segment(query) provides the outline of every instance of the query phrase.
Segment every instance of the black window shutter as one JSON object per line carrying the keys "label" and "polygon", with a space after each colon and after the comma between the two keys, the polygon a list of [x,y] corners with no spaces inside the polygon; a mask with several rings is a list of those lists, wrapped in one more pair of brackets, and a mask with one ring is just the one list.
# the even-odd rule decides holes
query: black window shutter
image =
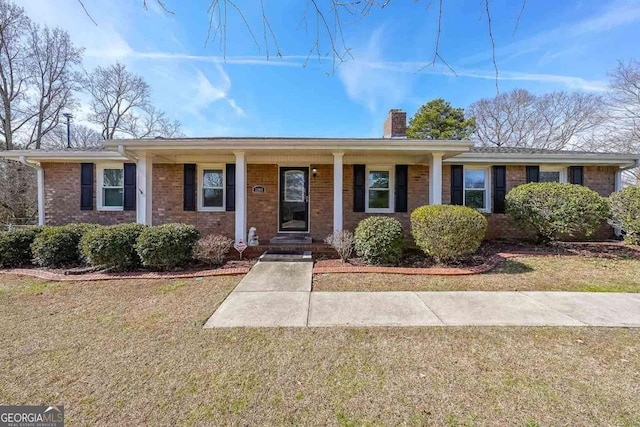
{"label": "black window shutter", "polygon": [[353,212],[365,212],[365,192],[366,190],[365,185],[366,165],[353,165],[353,171],[354,175],[353,184]]}
{"label": "black window shutter", "polygon": [[526,183],[539,182],[539,166],[526,166]]}
{"label": "black window shutter", "polygon": [[493,180],[493,213],[505,213],[506,182],[506,166],[493,166],[492,170]]}
{"label": "black window shutter", "polygon": [[407,212],[408,208],[408,165],[396,165],[395,170],[395,212]]}
{"label": "black window shutter", "polygon": [[464,205],[464,170],[463,165],[451,165],[451,204],[456,205]]}
{"label": "black window shutter", "polygon": [[93,210],[93,202],[94,180],[94,163],[81,163],[80,196],[80,210]]}
{"label": "black window shutter", "polygon": [[183,211],[196,211],[196,164],[184,164],[183,187]]}
{"label": "black window shutter", "polygon": [[124,163],[124,201],[123,208],[125,211],[129,211],[136,210],[136,163]]}
{"label": "black window shutter", "polygon": [[583,167],[584,166],[570,166],[569,169],[569,182],[572,184],[583,185],[584,172]]}
{"label": "black window shutter", "polygon": [[235,211],[235,190],[236,176],[235,174],[236,166],[233,162],[232,164],[226,164],[226,211]]}

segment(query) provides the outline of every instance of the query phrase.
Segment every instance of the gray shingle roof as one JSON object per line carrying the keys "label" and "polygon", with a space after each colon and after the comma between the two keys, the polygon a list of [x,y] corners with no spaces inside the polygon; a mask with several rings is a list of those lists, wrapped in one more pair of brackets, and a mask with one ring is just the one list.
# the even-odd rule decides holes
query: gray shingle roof
{"label": "gray shingle roof", "polygon": [[512,147],[485,147],[475,146],[470,149],[470,152],[477,153],[500,154],[565,154],[569,155],[576,154],[615,154],[613,153],[571,150],[556,150],[536,148]]}

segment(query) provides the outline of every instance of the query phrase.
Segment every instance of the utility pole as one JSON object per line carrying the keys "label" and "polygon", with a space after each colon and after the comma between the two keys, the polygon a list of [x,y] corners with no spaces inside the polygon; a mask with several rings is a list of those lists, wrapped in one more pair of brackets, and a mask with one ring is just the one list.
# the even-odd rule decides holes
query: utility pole
{"label": "utility pole", "polygon": [[63,115],[66,119],[67,135],[67,148],[71,148],[71,136],[70,121],[73,117],[71,113],[63,113]]}

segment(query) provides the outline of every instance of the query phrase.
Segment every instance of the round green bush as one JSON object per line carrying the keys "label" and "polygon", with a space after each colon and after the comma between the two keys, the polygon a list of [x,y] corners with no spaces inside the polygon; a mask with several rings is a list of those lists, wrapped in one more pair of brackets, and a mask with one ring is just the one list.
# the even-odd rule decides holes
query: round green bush
{"label": "round green bush", "polygon": [[624,238],[627,243],[636,245],[640,245],[640,187],[634,186],[630,186],[612,194],[609,198],[611,213],[612,225],[619,227],[625,232]]}
{"label": "round green bush", "polygon": [[12,267],[30,264],[32,259],[31,245],[38,234],[42,231],[42,227],[28,227],[24,228],[17,228],[7,231],[0,232],[0,267]]}
{"label": "round green bush", "polygon": [[132,223],[96,228],[87,232],[82,238],[80,242],[81,253],[84,259],[92,266],[103,266],[112,267],[118,270],[128,270],[136,268],[140,265],[140,260],[135,247],[138,238],[145,226],[140,224]]}
{"label": "round green bush", "polygon": [[80,241],[84,234],[98,226],[94,224],[79,224],[73,223],[64,226],[46,227],[36,236],[31,246],[34,264],[44,267],[57,268],[78,263],[82,261],[79,245]]}
{"label": "round green bush", "polygon": [[594,191],[584,186],[564,183],[530,183],[515,187],[506,196],[507,211],[517,224],[524,228],[533,230],[540,241],[546,241],[557,240],[565,236],[576,237],[589,237],[600,227],[608,216],[609,209],[607,200]]}
{"label": "round green bush", "polygon": [[200,234],[193,225],[177,224],[167,224],[145,228],[138,238],[136,245],[136,250],[144,266],[160,270],[165,270],[172,269],[184,264],[192,258],[193,247]]}
{"label": "round green bush", "polygon": [[357,253],[367,264],[382,265],[397,265],[403,253],[405,242],[401,223],[394,218],[381,216],[373,216],[360,221],[355,231],[355,248]]}
{"label": "round green bush", "polygon": [[464,206],[442,205],[431,205],[417,208],[411,213],[411,231],[417,246],[428,255],[440,262],[449,262],[456,261],[475,252],[484,238],[487,226],[487,219],[476,210]]}

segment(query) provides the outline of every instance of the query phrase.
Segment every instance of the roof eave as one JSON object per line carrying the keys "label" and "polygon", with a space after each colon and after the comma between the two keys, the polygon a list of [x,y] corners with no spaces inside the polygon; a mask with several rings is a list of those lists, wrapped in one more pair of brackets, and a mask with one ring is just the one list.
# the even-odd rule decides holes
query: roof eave
{"label": "roof eave", "polygon": [[631,154],[601,154],[587,153],[583,154],[569,153],[479,153],[461,153],[458,156],[444,160],[445,163],[486,163],[509,164],[529,164],[533,163],[562,164],[574,163],[579,164],[598,164],[617,165],[623,167],[635,165],[640,156]]}
{"label": "roof eave", "polygon": [[22,158],[27,158],[32,161],[38,162],[55,161],[93,161],[97,160],[112,161],[125,161],[128,159],[117,152],[108,150],[102,151],[48,151],[26,150],[9,150],[11,151],[0,152],[0,157],[5,159],[18,161]]}

